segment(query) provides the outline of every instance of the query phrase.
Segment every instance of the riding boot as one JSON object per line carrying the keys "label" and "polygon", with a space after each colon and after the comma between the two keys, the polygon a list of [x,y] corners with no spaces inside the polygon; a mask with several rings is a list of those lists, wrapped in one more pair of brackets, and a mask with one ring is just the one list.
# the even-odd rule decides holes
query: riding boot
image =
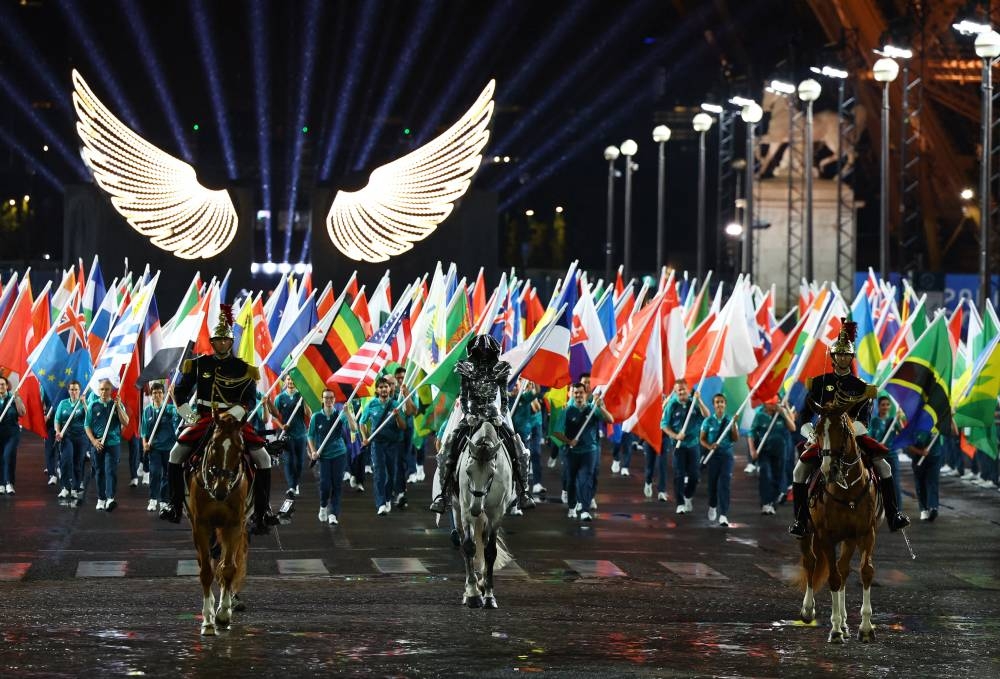
{"label": "riding boot", "polygon": [[896,498],[894,485],[892,477],[880,479],[879,485],[888,526],[891,532],[895,532],[910,525],[910,519],[900,512],[896,502]]}
{"label": "riding boot", "polygon": [[179,523],[182,516],[182,510],[184,502],[184,476],[183,465],[179,463],[168,462],[168,491],[170,502],[168,506],[160,510],[159,518],[174,523]]}
{"label": "riding boot", "polygon": [[[518,507],[522,510],[535,508],[536,504],[528,491],[524,476],[525,466],[522,460],[522,457],[516,449],[510,456],[512,467],[512,474],[517,494]],[[514,444],[515,448],[519,448],[515,442]]]}
{"label": "riding boot", "polygon": [[808,487],[806,483],[792,483],[793,495],[793,509],[795,520],[793,524],[789,527],[789,533],[800,539],[806,536],[809,532],[808,525]]}
{"label": "riding boot", "polygon": [[253,487],[254,497],[254,512],[251,518],[253,534],[258,535],[268,534],[270,526],[279,524],[279,519],[272,513],[269,503],[271,480],[271,469],[257,469]]}
{"label": "riding boot", "polygon": [[433,512],[440,514],[445,512],[450,506],[450,498],[452,494],[452,481],[457,460],[453,460],[451,455],[449,455],[442,461],[440,469],[440,483],[441,491],[438,496],[434,498],[429,508]]}

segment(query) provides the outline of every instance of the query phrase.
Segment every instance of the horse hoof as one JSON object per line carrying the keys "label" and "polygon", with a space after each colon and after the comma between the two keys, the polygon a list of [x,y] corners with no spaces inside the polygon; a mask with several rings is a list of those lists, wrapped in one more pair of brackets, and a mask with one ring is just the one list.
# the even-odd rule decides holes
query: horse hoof
{"label": "horse hoof", "polygon": [[487,597],[484,601],[484,608],[489,609],[497,609],[499,608],[497,603],[495,597]]}
{"label": "horse hoof", "polygon": [[828,640],[829,643],[840,644],[846,643],[843,634],[839,631],[831,631]]}
{"label": "horse hoof", "polygon": [[845,639],[845,640],[849,638],[850,634],[850,632],[849,628],[845,623],[842,628],[842,633]]}
{"label": "horse hoof", "polygon": [[201,627],[201,636],[216,636],[216,629],[215,625],[207,624],[203,624]]}
{"label": "horse hoof", "polygon": [[873,629],[867,631],[867,633],[863,630],[859,628],[857,636],[858,641],[865,643],[869,643],[875,641],[875,630]]}
{"label": "horse hoof", "polygon": [[216,623],[216,627],[220,630],[227,630],[230,626],[230,620],[221,620],[217,619]]}
{"label": "horse hoof", "polygon": [[481,595],[477,595],[473,597],[468,597],[467,604],[469,608],[476,609],[484,607],[484,600]]}
{"label": "horse hoof", "polygon": [[806,624],[810,624],[814,621],[815,617],[815,609],[808,610],[804,608],[800,610],[800,618],[802,622]]}
{"label": "horse hoof", "polygon": [[458,530],[452,530],[450,535],[450,539],[454,547],[457,548],[461,546],[461,538]]}

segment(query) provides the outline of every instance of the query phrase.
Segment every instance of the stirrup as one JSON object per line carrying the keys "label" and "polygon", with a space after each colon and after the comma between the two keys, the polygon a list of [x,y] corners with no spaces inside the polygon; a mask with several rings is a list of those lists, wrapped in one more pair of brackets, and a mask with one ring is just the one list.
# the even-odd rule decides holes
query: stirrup
{"label": "stirrup", "polygon": [[519,509],[532,509],[536,507],[536,504],[534,500],[531,495],[525,492],[519,493],[518,501],[517,505]]}
{"label": "stirrup", "polygon": [[795,536],[800,539],[808,535],[808,527],[806,523],[799,520],[795,520],[788,530],[790,534]]}
{"label": "stirrup", "polygon": [[910,520],[900,512],[898,512],[893,516],[887,517],[887,522],[891,533],[910,526]]}
{"label": "stirrup", "polygon": [[441,493],[434,499],[429,507],[430,511],[440,514],[443,514],[449,507],[448,499],[445,493]]}
{"label": "stirrup", "polygon": [[160,510],[159,517],[162,520],[168,521],[172,523],[179,524],[181,519],[181,511],[172,504]]}

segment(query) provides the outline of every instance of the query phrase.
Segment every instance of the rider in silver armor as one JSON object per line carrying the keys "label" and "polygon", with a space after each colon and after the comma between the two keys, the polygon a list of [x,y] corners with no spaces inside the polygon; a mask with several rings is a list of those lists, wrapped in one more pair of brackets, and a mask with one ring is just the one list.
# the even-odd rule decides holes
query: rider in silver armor
{"label": "rider in silver armor", "polygon": [[[455,369],[461,376],[460,401],[465,418],[450,436],[438,457],[438,467],[442,492],[435,498],[430,507],[431,511],[443,513],[449,504],[449,500],[454,491],[454,472],[459,457],[474,426],[483,419],[488,420],[494,425],[511,461],[519,509],[533,508],[535,504],[527,489],[526,472],[529,462],[529,452],[508,422],[508,384],[511,367],[509,363],[499,360],[501,349],[499,343],[489,335],[479,335],[470,342],[467,348],[468,360],[459,362]],[[496,404],[499,395],[499,411]]]}

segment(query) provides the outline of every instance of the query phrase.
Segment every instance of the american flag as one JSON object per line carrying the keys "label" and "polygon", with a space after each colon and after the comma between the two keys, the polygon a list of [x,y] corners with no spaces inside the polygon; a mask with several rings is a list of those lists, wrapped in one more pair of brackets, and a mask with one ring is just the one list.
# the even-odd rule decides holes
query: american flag
{"label": "american flag", "polygon": [[360,384],[364,386],[370,386],[389,360],[402,361],[406,354],[410,344],[410,301],[408,300],[387,318],[385,322],[370,339],[366,341],[346,363],[330,377],[330,381],[346,384]]}

